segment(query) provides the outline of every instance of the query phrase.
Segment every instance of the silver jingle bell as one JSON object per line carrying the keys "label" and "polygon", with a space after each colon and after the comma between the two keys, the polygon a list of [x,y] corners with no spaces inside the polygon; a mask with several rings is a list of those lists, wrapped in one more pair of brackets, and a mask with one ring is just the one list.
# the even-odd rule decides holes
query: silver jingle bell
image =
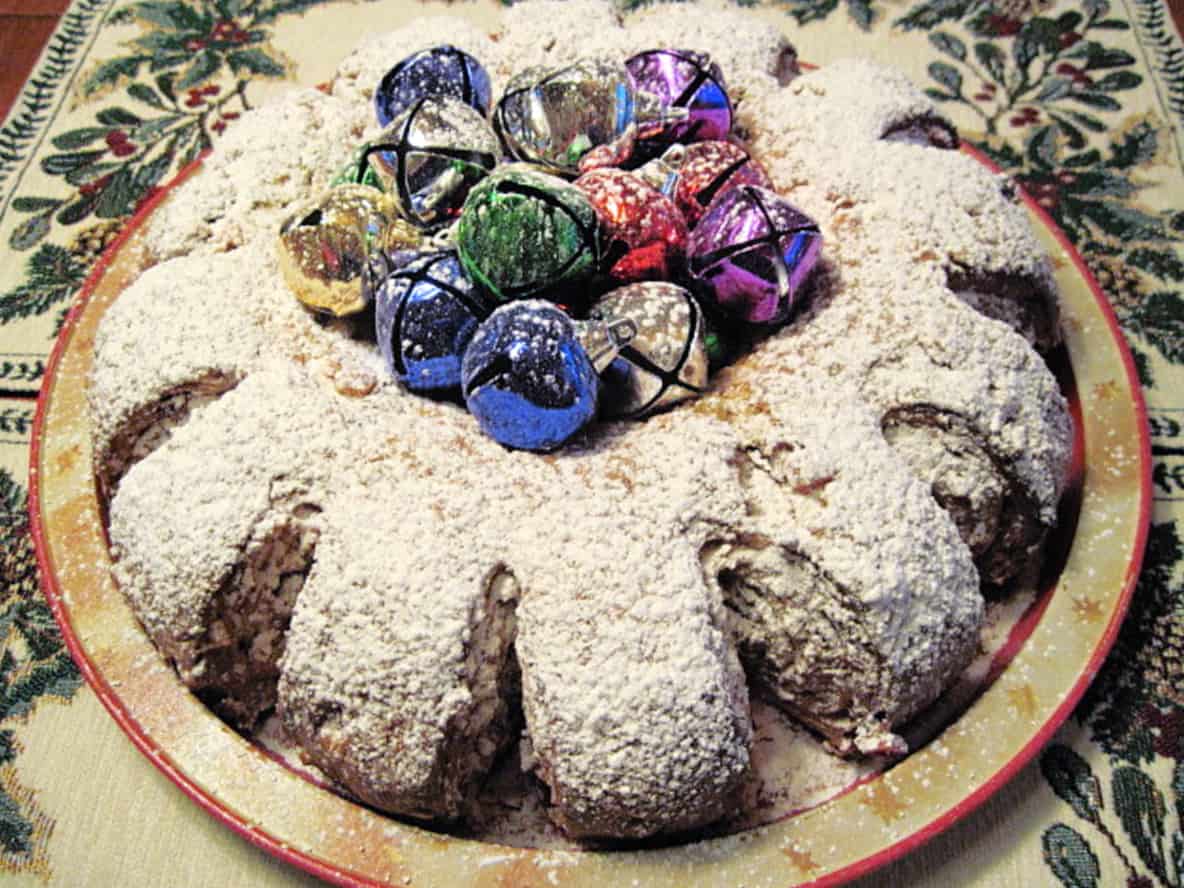
{"label": "silver jingle bell", "polygon": [[521,72],[511,80],[494,113],[494,125],[508,152],[517,159],[538,164],[553,172],[574,175],[579,172],[581,159],[594,149],[624,142],[623,154],[636,136],[685,115],[685,109],[664,108],[655,96],[637,92],[627,68],[621,62],[604,58],[586,58],[562,68],[533,67]]}
{"label": "silver jingle bell", "polygon": [[371,166],[395,201],[401,215],[420,228],[430,230],[449,224],[458,216],[470,189],[488,174],[496,165],[500,151],[496,135],[480,113],[458,99],[448,96],[430,96],[420,100],[396,118],[362,151],[363,162]]}
{"label": "silver jingle bell", "polygon": [[629,320],[636,333],[602,374],[603,384],[600,413],[607,418],[640,418],[700,394],[707,386],[709,363],[702,309],[688,290],[672,283],[651,280],[618,288],[602,296],[591,308],[589,318],[610,321]]}

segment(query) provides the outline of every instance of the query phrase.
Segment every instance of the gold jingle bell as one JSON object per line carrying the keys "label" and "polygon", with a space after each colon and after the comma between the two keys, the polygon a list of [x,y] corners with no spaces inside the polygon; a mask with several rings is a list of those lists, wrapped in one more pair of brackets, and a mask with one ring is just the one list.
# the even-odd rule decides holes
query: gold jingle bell
{"label": "gold jingle bell", "polygon": [[[280,268],[286,284],[300,302],[311,309],[340,317],[358,313],[366,307],[369,295],[362,282],[370,251],[386,241],[388,231],[397,220],[396,206],[389,196],[374,188],[358,184],[344,184],[333,188],[318,199],[301,206],[281,226],[278,247]],[[404,238],[423,238],[410,226],[400,223],[405,229]]]}

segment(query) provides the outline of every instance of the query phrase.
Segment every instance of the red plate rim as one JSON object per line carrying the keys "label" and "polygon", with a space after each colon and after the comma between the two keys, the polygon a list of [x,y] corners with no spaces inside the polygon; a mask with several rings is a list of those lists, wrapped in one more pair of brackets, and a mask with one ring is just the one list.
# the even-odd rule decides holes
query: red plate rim
{"label": "red plate rim", "polygon": [[[43,590],[70,653],[87,682],[117,724],[152,764],[211,816],[266,852],[315,876],[338,885],[386,888],[386,883],[338,867],[310,853],[292,847],[228,808],[217,798],[196,784],[141,727],[89,658],[73,628],[50,556],[42,516],[39,466],[50,386],[78,319],[117,253],[172,190],[200,169],[203,155],[185,168],[140,207],[96,263],[77,296],[49,358],[34,417],[31,440],[28,503],[31,533]],[[923,826],[903,838],[855,862],[800,885],[816,888],[839,885],[893,862],[953,826],[983,804],[1034,758],[1070,715],[1111,650],[1128,609],[1141,569],[1150,525],[1152,505],[1151,446],[1146,401],[1126,339],[1109,302],[1079,253],[1047,212],[1021,189],[1020,198],[1058,243],[1086,283],[1105,320],[1110,337],[1117,346],[1138,421],[1139,502],[1134,551],[1124,575],[1123,586],[1110,619],[1083,670],[1053,712],[1023,748],[973,792]],[[997,174],[1002,170],[981,152],[963,142],[960,149]]]}

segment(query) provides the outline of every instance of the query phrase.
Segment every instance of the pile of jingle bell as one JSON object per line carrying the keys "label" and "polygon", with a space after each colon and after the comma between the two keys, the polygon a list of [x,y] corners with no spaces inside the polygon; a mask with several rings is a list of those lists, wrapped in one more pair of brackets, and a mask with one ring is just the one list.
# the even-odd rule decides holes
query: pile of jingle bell
{"label": "pile of jingle bell", "polygon": [[702,53],[664,49],[641,52],[624,62],[592,57],[563,67],[526,69],[513,78],[491,113],[491,79],[476,58],[448,44],[406,57],[385,75],[374,94],[381,135],[360,147],[325,195],[301,208],[282,225],[279,250],[285,281],[303,304],[337,318],[373,310],[377,341],[389,370],[408,390],[435,397],[460,397],[486,433],[507,447],[546,452],[560,446],[596,418],[641,418],[703,392],[710,372],[730,360],[737,342],[786,322],[822,247],[817,224],[773,191],[765,170],[731,137],[733,110],[719,67]]}

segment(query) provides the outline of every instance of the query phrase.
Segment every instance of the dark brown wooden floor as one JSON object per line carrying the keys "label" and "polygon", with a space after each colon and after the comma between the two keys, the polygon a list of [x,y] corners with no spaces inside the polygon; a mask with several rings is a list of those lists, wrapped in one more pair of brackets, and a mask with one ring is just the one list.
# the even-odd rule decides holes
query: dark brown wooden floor
{"label": "dark brown wooden floor", "polygon": [[[0,0],[0,121],[5,117],[53,30],[58,19],[69,6],[69,0]],[[1184,34],[1184,0],[1167,0],[1178,30]]]}
{"label": "dark brown wooden floor", "polygon": [[70,0],[0,0],[0,121],[4,118],[32,69],[43,47],[52,33],[58,19],[68,7]]}

